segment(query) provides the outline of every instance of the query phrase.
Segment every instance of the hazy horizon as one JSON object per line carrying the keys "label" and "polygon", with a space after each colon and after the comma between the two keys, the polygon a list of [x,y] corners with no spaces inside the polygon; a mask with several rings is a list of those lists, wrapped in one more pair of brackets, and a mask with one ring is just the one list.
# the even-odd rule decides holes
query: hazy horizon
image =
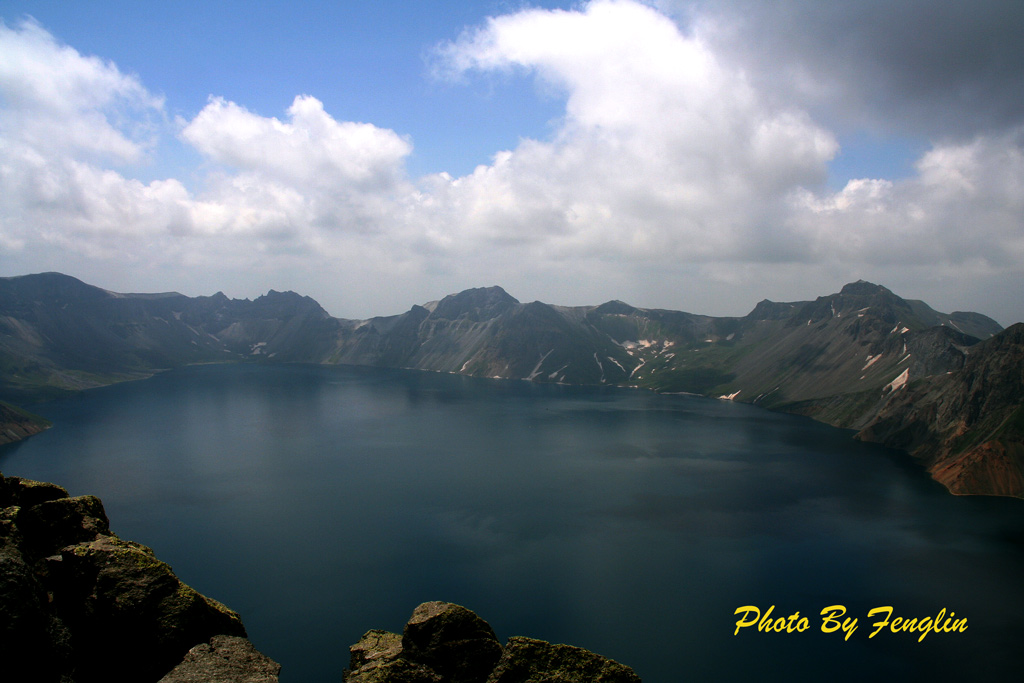
{"label": "hazy horizon", "polygon": [[[546,299],[523,299],[499,283],[491,283],[466,288],[412,301],[402,310],[390,312],[372,312],[368,315],[360,316],[347,315],[329,310],[317,297],[302,291],[286,289],[271,286],[258,293],[247,296],[234,296],[221,290],[211,292],[189,293],[171,289],[147,291],[119,291],[102,288],[119,295],[168,295],[177,294],[190,297],[211,296],[222,293],[230,299],[252,300],[273,292],[290,292],[315,299],[332,317],[342,319],[363,320],[375,317],[386,317],[403,314],[414,306],[435,303],[448,296],[472,289],[498,287],[521,303],[536,301],[555,306],[571,307],[582,306],[597,306],[612,301],[621,301],[636,308],[669,310],[713,317],[742,317],[750,313],[760,301],[767,299],[776,303],[790,303],[812,301],[819,297],[837,294],[847,282],[833,291],[816,293],[798,299],[782,300],[762,298],[752,302],[747,310],[737,313],[721,313],[654,306],[646,306],[638,303],[617,298],[571,304],[559,301]],[[983,311],[960,309],[939,309],[926,300],[916,299],[923,301],[938,312],[948,314],[960,312],[978,313],[991,317]],[[100,286],[68,273],[59,273],[77,279],[88,285]],[[915,300],[915,297],[902,297],[899,292],[893,291],[895,295],[907,300]],[[1005,324],[1001,321],[996,320],[1003,328],[1008,327],[1014,323]],[[874,282],[873,284],[893,290],[882,283]],[[1,279],[22,276],[0,276]],[[44,273],[30,273],[29,275],[36,275]]]}
{"label": "hazy horizon", "polygon": [[1024,40],[1024,6],[1016,2],[779,0],[574,0],[382,3],[184,2],[159,4],[113,0],[98,6],[52,0],[8,0],[0,11],[0,275],[61,271],[111,291],[214,293],[250,299],[272,288],[310,295],[334,315],[357,318],[388,313],[472,287],[499,284],[519,299],[579,306],[618,298],[639,307],[742,316],[760,300],[794,301],[836,292],[847,282],[865,279],[944,311],[977,311],[1007,326],[1024,318]]}

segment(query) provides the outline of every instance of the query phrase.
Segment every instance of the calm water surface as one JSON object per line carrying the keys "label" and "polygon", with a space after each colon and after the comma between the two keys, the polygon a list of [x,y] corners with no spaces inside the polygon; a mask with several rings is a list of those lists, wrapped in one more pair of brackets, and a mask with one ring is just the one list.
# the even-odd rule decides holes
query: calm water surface
{"label": "calm water surface", "polygon": [[[726,402],[629,390],[551,386],[405,371],[313,366],[227,365],[191,367],[33,407],[56,423],[52,430],[0,450],[0,471],[60,483],[74,495],[90,493],[102,497],[116,534],[151,545],[185,582],[240,611],[255,645],[284,665],[284,683],[339,682],[351,645],[368,628],[400,629],[415,606],[428,599],[465,604],[490,622],[501,639],[517,634],[584,646],[633,666],[647,683],[693,680],[862,680],[868,677],[943,680],[1018,680],[1024,634],[1024,501],[951,496],[898,453],[851,441],[850,434],[805,420]],[[898,617],[931,617],[943,608],[969,620],[965,633],[870,635],[869,609],[892,604]],[[804,633],[760,633],[750,627],[733,636],[736,608],[747,605],[810,618]],[[839,603],[859,622],[851,636],[821,633],[821,609]]]}

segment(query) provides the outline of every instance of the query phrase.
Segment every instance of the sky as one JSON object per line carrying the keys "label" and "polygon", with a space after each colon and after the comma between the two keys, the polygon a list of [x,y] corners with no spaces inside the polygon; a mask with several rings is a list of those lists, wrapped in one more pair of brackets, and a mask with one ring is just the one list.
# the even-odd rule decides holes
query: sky
{"label": "sky", "polygon": [[519,300],[583,306],[619,298],[633,305],[715,315],[745,315],[759,300],[797,301],[837,292],[846,282],[867,279],[943,311],[974,310],[1007,325],[1024,320],[1024,6],[1017,0],[752,0],[430,1],[409,2],[47,1],[0,0],[0,276],[57,270],[113,291],[256,297],[274,288],[310,295],[338,318],[390,315],[471,287],[500,285]]}

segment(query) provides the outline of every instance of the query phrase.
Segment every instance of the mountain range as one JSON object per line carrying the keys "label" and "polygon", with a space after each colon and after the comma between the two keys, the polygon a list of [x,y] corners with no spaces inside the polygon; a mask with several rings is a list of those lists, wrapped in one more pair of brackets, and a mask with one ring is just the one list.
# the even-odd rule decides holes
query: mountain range
{"label": "mountain range", "polygon": [[[291,292],[271,292],[254,300],[229,299],[224,293],[191,298],[177,293],[120,295],[56,272],[0,279],[0,399],[22,405],[191,363],[257,361],[370,365],[539,382],[627,386],[704,395],[802,415],[857,432],[857,437],[908,451],[954,494],[1024,495],[1024,324],[1006,328],[979,313],[940,313],[921,301],[903,299],[884,287],[863,281],[848,284],[838,293],[798,302],[760,301],[746,317],[715,317],[668,310],[637,308],[617,300],[594,306],[565,307],[538,302],[522,303],[499,287],[471,289],[411,308],[399,315],[356,320],[333,318],[314,299]],[[32,433],[21,420],[20,432]]]}

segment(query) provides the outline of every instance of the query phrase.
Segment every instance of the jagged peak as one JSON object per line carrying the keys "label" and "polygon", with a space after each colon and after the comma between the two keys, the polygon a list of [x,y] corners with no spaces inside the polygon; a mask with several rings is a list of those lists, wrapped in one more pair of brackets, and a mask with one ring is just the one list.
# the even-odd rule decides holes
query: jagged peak
{"label": "jagged peak", "polygon": [[913,309],[912,302],[906,300],[894,293],[886,287],[862,280],[847,284],[838,293],[825,297],[820,297],[819,300],[832,302],[837,310],[845,313],[852,312],[853,308],[861,308],[866,306],[888,308]]}
{"label": "jagged peak", "polygon": [[268,290],[267,294],[262,296],[268,297],[281,296],[281,295],[288,296],[286,295],[298,296],[296,293],[290,290],[286,290],[282,292],[271,288]]}
{"label": "jagged peak", "polygon": [[290,290],[280,291],[270,289],[266,294],[258,297],[253,301],[257,303],[264,302],[276,302],[299,301],[314,301],[311,297],[302,295]]}

